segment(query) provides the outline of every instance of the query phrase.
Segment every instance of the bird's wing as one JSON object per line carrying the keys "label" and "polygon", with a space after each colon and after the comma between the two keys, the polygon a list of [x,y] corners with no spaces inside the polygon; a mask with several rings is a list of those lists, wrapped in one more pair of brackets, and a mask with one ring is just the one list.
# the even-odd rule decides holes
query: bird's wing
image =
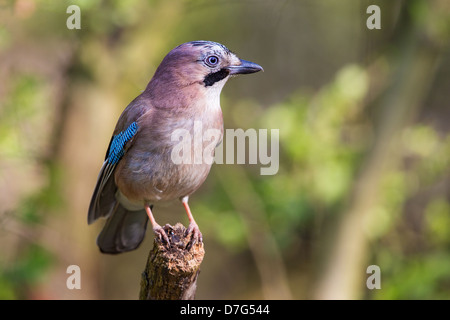
{"label": "bird's wing", "polygon": [[108,217],[113,210],[116,203],[115,199],[116,187],[113,174],[118,163],[125,153],[131,146],[139,128],[136,121],[134,121],[123,130],[114,135],[111,139],[105,158],[105,160],[100,171],[90,204],[88,214],[88,223],[90,224],[100,217]]}

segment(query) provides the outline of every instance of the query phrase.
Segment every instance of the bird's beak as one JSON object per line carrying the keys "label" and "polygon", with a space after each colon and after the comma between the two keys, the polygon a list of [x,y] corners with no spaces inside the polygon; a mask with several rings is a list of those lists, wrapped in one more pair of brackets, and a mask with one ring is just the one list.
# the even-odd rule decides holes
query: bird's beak
{"label": "bird's beak", "polygon": [[226,68],[227,69],[229,70],[229,74],[231,75],[242,74],[249,74],[254,73],[260,71],[264,71],[262,67],[259,65],[255,63],[248,61],[240,59],[241,64],[239,65],[232,65]]}

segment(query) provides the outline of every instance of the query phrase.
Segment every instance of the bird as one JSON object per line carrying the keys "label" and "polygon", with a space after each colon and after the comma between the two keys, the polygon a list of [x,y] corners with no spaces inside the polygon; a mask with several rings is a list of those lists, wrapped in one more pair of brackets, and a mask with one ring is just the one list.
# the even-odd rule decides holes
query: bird
{"label": "bird", "polygon": [[[255,73],[264,69],[256,63],[240,59],[224,45],[211,41],[198,40],[184,43],[174,48],[164,57],[144,91],[128,104],[120,116],[114,130],[93,192],[88,211],[88,225],[100,218],[106,218],[106,222],[97,238],[97,245],[102,253],[116,254],[136,249],[144,239],[148,221],[150,221],[154,233],[164,243],[169,244],[169,239],[164,228],[156,222],[152,211],[154,206],[166,202],[181,201],[190,222],[185,235],[191,234],[190,245],[203,242],[203,236],[193,216],[188,204],[189,197],[201,186],[208,176],[211,166],[207,161],[186,161],[181,163],[174,161],[174,152],[179,142],[173,139],[173,131],[182,130],[195,136],[198,130],[196,123],[201,123],[202,131],[211,130],[218,133],[213,143],[219,144],[223,136],[223,118],[220,103],[220,93],[228,79],[237,75]],[[202,141],[200,146],[204,148],[209,141]],[[209,155],[214,156],[214,148],[210,148]]]}

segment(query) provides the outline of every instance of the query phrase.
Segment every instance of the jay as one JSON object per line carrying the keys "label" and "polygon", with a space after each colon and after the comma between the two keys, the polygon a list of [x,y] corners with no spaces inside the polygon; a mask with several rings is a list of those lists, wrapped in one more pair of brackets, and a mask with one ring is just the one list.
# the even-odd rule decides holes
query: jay
{"label": "jay", "polygon": [[[220,105],[220,93],[227,80],[233,75],[254,73],[263,70],[258,64],[240,59],[222,44],[209,41],[193,41],[179,45],[165,56],[145,90],[128,105],[119,118],[115,128],[93,193],[88,212],[88,224],[92,223],[100,217],[107,218],[106,222],[96,242],[102,253],[119,253],[137,249],[144,237],[148,220],[150,220],[154,233],[169,245],[169,240],[165,230],[155,221],[152,210],[154,204],[180,199],[185,209],[189,220],[187,234],[191,233],[191,244],[202,241],[202,235],[188,205],[189,196],[199,188],[208,176],[211,164],[204,161],[195,161],[179,163],[173,161],[173,150],[178,142],[171,138],[174,130],[183,129],[195,136],[195,122],[200,121],[203,130],[213,129],[218,131],[217,144],[222,140],[223,130],[223,120]],[[203,148],[211,142],[205,141],[200,144]],[[215,149],[211,149],[212,157]]]}

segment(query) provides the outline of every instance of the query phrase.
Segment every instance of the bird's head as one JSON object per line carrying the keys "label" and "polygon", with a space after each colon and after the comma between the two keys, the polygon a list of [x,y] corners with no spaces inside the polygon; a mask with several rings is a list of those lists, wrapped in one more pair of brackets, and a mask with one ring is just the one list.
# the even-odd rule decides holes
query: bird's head
{"label": "bird's head", "polygon": [[179,45],[167,54],[156,71],[152,80],[146,90],[150,90],[165,86],[166,90],[172,88],[176,90],[179,89],[193,86],[199,89],[208,91],[212,90],[219,93],[226,82],[231,76],[242,74],[248,74],[257,72],[263,70],[261,66],[255,63],[240,59],[226,47],[222,44],[210,41],[193,41]]}

